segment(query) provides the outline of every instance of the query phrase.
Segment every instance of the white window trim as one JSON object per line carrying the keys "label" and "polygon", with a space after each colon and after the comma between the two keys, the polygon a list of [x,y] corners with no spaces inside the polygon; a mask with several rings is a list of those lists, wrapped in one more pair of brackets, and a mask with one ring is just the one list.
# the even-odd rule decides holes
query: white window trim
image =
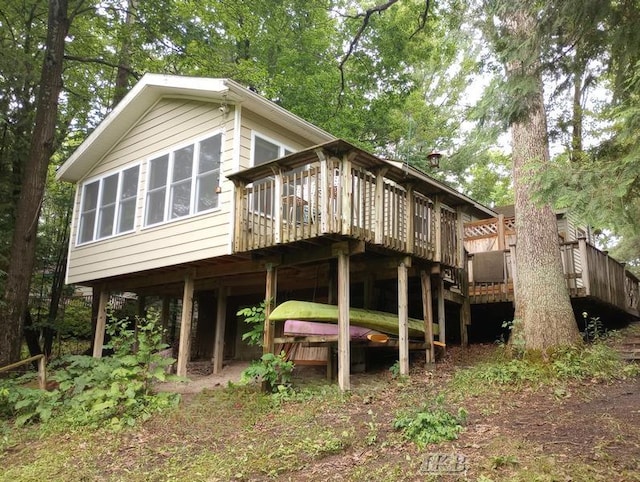
{"label": "white window trim", "polygon": [[[142,194],[142,207],[141,230],[151,229],[221,210],[220,196],[218,199],[218,206],[198,212],[194,211],[197,206],[197,200],[195,193],[197,186],[197,159],[199,159],[200,142],[204,140],[220,134],[220,144],[221,146],[219,172],[219,184],[221,187],[223,180],[222,171],[225,137],[225,133],[224,129],[217,129],[207,133],[180,143],[175,144],[164,150],[155,152],[145,158],[144,163],[146,168],[144,192]],[[173,154],[177,151],[190,145],[194,145],[194,154],[192,167],[190,201],[190,211],[188,215],[174,218],[170,217],[171,180],[173,176]],[[151,161],[165,155],[169,155],[169,164],[167,168],[167,177],[165,187],[165,193],[166,191],[163,220],[152,224],[146,224],[148,189],[151,173],[150,165]]]}
{"label": "white window trim", "polygon": [[[75,246],[84,246],[89,244],[103,241],[134,232],[136,229],[136,219],[131,230],[117,232],[119,210],[120,208],[120,196],[122,187],[121,178],[123,172],[136,167],[138,168],[138,173],[136,203],[136,212],[138,207],[141,177],[141,163],[137,162],[130,165],[124,166],[116,170],[110,171],[87,179],[81,183],[79,191],[79,205],[77,221]],[[114,217],[112,234],[108,236],[98,238],[100,211],[100,204],[103,188],[103,180],[115,174],[118,174],[118,179]],[[80,241],[82,219],[85,187],[97,181],[99,182],[97,197],[97,202],[93,230],[92,239],[87,241]]]}
{"label": "white window trim", "polygon": [[251,137],[251,166],[255,168],[255,151],[256,137],[258,137],[277,146],[279,150],[279,155],[274,160],[284,156],[285,151],[289,151],[291,153],[295,153],[299,149],[295,149],[280,141],[267,135],[255,130],[252,130]]}

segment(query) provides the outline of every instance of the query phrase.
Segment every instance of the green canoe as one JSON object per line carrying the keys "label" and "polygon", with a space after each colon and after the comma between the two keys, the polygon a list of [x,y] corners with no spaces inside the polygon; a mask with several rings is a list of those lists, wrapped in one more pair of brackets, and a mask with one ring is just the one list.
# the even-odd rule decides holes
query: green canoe
{"label": "green canoe", "polygon": [[[272,321],[299,320],[314,321],[332,323],[338,323],[338,306],[312,302],[291,300],[278,305],[271,313],[269,319]],[[398,315],[392,313],[355,308],[350,308],[349,312],[350,324],[398,336]],[[424,321],[416,319],[408,318],[408,325],[409,337],[424,339]],[[438,334],[438,324],[433,324],[434,335]]]}

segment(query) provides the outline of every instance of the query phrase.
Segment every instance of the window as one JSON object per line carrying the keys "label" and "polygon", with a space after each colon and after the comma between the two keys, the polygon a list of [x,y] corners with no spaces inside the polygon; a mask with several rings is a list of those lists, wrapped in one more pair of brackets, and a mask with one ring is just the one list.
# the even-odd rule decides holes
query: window
{"label": "window", "polygon": [[78,233],[78,244],[84,243],[108,237],[133,230],[134,226],[139,174],[139,166],[135,166],[88,183],[83,186],[79,228]]}
{"label": "window", "polygon": [[149,165],[149,178],[146,199],[145,226],[148,226],[216,208],[218,204],[218,197],[217,188],[219,184],[221,149],[221,133],[150,160]]}
{"label": "window", "polygon": [[[292,153],[292,151],[283,146],[256,135],[254,138],[253,161],[253,165],[257,166]],[[266,214],[273,215],[273,205],[272,201],[273,193],[271,187],[274,181],[274,177],[269,177],[264,180],[254,183],[254,187],[253,206],[256,211]]]}

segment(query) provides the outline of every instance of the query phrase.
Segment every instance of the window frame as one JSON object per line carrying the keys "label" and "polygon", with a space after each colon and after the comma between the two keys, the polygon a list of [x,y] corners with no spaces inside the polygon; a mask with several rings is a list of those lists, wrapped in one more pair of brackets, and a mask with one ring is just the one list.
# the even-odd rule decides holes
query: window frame
{"label": "window frame", "polygon": [[[141,172],[141,163],[137,162],[114,171],[110,171],[83,181],[80,188],[80,193],[78,217],[75,240],[76,246],[83,246],[88,244],[105,240],[130,233],[136,231],[136,225],[135,214],[138,208],[138,201],[140,192]],[[100,236],[101,221],[103,212],[108,205],[102,204],[105,180],[114,176],[117,176],[115,199],[115,203],[109,203],[109,206],[113,206],[113,213],[111,235]],[[84,214],[89,211],[84,210],[86,199],[86,191],[87,187],[98,182],[98,187],[96,195],[95,207],[90,211],[94,211],[93,220],[93,226],[91,238],[86,240],[81,239],[83,231]],[[121,208],[123,201],[127,201],[134,198],[134,222],[130,229],[119,231],[119,227],[121,223],[121,216],[122,212]],[[137,169],[136,191],[135,197],[129,197],[126,199],[122,199],[122,192],[124,173],[136,169]]]}
{"label": "window frame", "polygon": [[[217,172],[218,178],[218,186],[221,186],[224,143],[224,132],[221,128],[173,146],[169,148],[155,153],[147,157],[145,161],[146,167],[146,176],[143,201],[142,229],[152,228],[204,214],[221,210],[219,193],[215,193],[217,197],[216,206],[198,211],[201,174],[208,174]],[[154,188],[153,192],[164,192],[164,203],[162,220],[148,224],[149,190],[152,172],[151,166],[153,161],[167,156],[167,167],[163,191],[160,187]],[[218,167],[203,173],[199,173],[201,143],[216,136],[220,138],[220,146]],[[175,153],[190,146],[193,147],[191,170],[191,177],[176,181],[173,179],[175,163]],[[184,215],[172,217],[174,194],[174,186],[185,183],[185,179],[190,179],[189,204],[189,212]]]}

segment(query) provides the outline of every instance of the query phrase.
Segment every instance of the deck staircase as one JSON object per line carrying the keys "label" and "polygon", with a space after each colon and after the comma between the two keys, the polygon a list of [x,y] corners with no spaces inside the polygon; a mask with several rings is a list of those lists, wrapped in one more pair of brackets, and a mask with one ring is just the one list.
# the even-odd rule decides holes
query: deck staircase
{"label": "deck staircase", "polygon": [[636,333],[640,333],[640,330],[634,330],[635,333],[627,337],[618,345],[617,349],[622,359],[630,361],[640,362],[640,334],[634,334]]}

